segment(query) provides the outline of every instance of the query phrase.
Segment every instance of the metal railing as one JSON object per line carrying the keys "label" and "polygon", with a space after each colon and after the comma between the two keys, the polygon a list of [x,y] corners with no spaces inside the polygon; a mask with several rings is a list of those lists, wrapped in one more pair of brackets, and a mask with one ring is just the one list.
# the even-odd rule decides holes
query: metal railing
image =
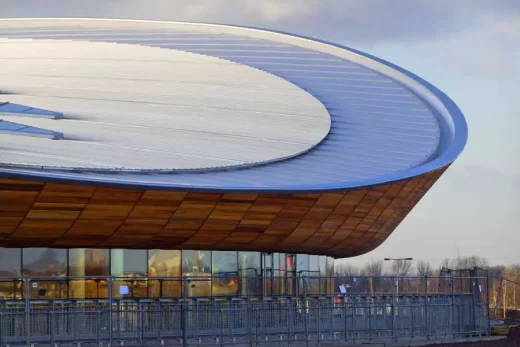
{"label": "metal railing", "polygon": [[497,319],[509,319],[520,320],[520,282],[501,277],[491,279],[491,289],[490,306],[491,316]]}
{"label": "metal railing", "polygon": [[[465,336],[486,335],[489,330],[487,291],[483,290],[486,278],[471,278],[467,291],[455,291],[455,286],[451,285],[451,290],[439,290],[438,282],[447,279],[418,277],[400,278],[400,283],[408,281],[408,292],[394,290],[395,277],[348,277],[322,278],[327,283],[337,284],[335,293],[309,294],[306,283],[312,278],[302,278],[302,293],[273,297],[242,295],[222,297],[137,298],[129,296],[113,295],[118,279],[109,277],[105,278],[110,288],[108,298],[84,299],[40,299],[31,297],[32,284],[43,279],[21,277],[24,298],[0,300],[0,346],[33,345],[94,345],[185,346],[210,344],[223,346],[236,345],[314,345],[327,342],[346,343],[385,342],[406,339],[450,339]],[[248,285],[253,281],[273,280],[273,278],[241,278]],[[186,288],[194,278],[184,278],[182,282]],[[348,280],[356,282],[356,287],[345,284]],[[66,278],[70,281],[78,278]]]}

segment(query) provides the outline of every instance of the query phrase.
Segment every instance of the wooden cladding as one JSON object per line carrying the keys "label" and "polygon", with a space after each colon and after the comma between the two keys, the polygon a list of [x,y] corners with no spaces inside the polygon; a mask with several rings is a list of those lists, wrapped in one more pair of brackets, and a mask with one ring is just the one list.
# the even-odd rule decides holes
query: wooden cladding
{"label": "wooden cladding", "polygon": [[0,178],[0,247],[135,248],[264,251],[317,254],[338,257],[347,257],[363,254],[379,246],[391,233],[446,169],[442,169],[411,179],[380,186],[329,193],[266,194],[260,193],[210,193],[163,191],[111,188],[80,185],[28,181],[16,179]]}

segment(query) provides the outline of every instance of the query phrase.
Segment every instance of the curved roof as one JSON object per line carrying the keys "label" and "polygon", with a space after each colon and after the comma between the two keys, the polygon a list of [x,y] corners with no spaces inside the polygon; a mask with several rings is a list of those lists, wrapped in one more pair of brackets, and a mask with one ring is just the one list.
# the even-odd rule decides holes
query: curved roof
{"label": "curved roof", "polygon": [[[315,140],[307,143],[307,150],[293,151],[293,155],[275,155],[251,163],[270,162],[245,168],[189,173],[175,170],[175,165],[160,166],[160,170],[143,169],[85,168],[72,170],[70,166],[61,168],[43,161],[32,167],[2,164],[0,171],[4,175],[50,180],[81,181],[102,184],[134,187],[246,191],[312,191],[335,190],[386,183],[416,176],[450,164],[461,152],[467,140],[467,127],[460,110],[446,95],[422,79],[392,64],[352,49],[303,37],[258,29],[206,24],[120,20],[68,19],[0,20],[0,45],[30,39],[32,43],[54,40],[81,42],[85,45],[101,42],[134,46],[158,47],[166,51],[201,55],[260,70],[263,74],[282,79],[310,94],[324,106],[330,115],[330,132],[320,143],[320,131]],[[61,114],[64,119],[50,117],[29,119],[10,115],[1,117],[6,121],[12,121],[48,131],[58,131],[61,127],[53,125],[69,120],[74,127],[74,117],[68,117],[67,109],[45,109],[44,105],[61,105],[48,100],[60,98],[51,89],[61,87],[58,81],[47,90],[35,80],[13,88],[2,79],[0,83],[0,101],[23,101],[23,105]],[[67,100],[73,106],[90,102],[80,89]],[[139,90],[139,82],[131,97],[150,107],[151,100],[146,99],[146,90]],[[113,100],[111,108],[125,113],[130,97],[124,100]],[[10,153],[9,137],[1,136],[0,151]],[[121,58],[124,63],[131,61],[141,63],[147,55]],[[282,101],[290,107],[292,101],[279,94],[274,101]],[[207,98],[220,98],[221,92],[217,89]],[[78,141],[67,137],[66,130],[59,141]],[[34,138],[43,147],[51,140]],[[172,111],[170,122],[179,122]],[[166,107],[178,106],[166,99]],[[0,49],[0,61],[7,58]],[[30,56],[30,43],[24,53]],[[268,130],[259,136],[269,136]],[[9,71],[0,71],[3,76]]]}

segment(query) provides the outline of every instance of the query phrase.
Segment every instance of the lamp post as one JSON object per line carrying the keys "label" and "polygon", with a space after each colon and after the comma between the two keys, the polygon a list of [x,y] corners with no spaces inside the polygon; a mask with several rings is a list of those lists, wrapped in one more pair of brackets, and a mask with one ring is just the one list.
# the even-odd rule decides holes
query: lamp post
{"label": "lamp post", "polygon": [[401,261],[411,261],[414,259],[410,257],[407,258],[384,258],[384,261],[397,261],[397,269],[396,288],[396,293],[398,296],[399,292],[399,281],[400,269],[400,265]]}

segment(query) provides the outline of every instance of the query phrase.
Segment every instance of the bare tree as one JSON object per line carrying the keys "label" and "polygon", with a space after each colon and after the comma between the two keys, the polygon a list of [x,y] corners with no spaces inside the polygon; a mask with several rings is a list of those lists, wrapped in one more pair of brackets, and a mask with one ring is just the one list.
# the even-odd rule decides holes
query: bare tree
{"label": "bare tree", "polygon": [[440,270],[445,269],[451,269],[452,267],[452,261],[450,259],[446,258],[441,262],[441,265]]}
{"label": "bare tree", "polygon": [[392,263],[392,273],[398,276],[406,276],[410,274],[412,269],[412,264],[410,261],[402,260],[397,260]]}
{"label": "bare tree", "polygon": [[384,265],[382,261],[371,261],[363,267],[362,273],[369,276],[382,276],[384,273]]}
{"label": "bare tree", "polygon": [[360,268],[352,264],[346,263],[342,264],[339,264],[335,265],[335,272],[336,276],[357,276],[361,275],[362,272]]}
{"label": "bare tree", "polygon": [[382,261],[375,261],[371,260],[363,269],[363,274],[368,275],[367,280],[368,290],[370,293],[379,292],[381,285],[381,277],[384,273],[384,265]]}
{"label": "bare tree", "polygon": [[433,274],[433,269],[430,263],[426,261],[422,260],[421,260],[417,262],[416,267],[416,271],[417,275],[422,276],[426,276],[431,277]]}
{"label": "bare tree", "polygon": [[481,268],[485,268],[489,267],[488,261],[484,258],[483,258],[476,256],[458,256],[454,261],[454,265],[453,267],[458,270],[460,270],[471,269],[476,267]]}

